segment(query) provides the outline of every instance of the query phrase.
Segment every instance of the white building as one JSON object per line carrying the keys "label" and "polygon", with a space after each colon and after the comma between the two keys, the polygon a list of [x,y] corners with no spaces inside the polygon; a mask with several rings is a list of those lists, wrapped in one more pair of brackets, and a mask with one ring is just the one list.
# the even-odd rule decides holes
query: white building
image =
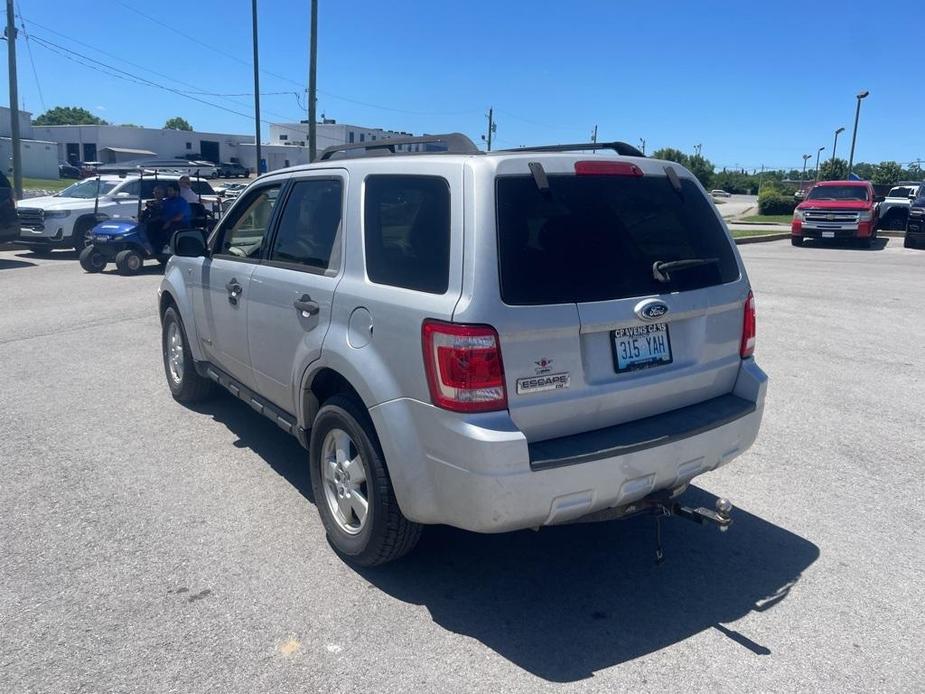
{"label": "white building", "polygon": [[[317,151],[320,152],[330,146],[374,142],[394,138],[412,136],[406,132],[386,130],[346,124],[339,124],[331,119],[326,119],[316,125]],[[309,125],[306,121],[297,123],[279,123],[270,125],[270,143],[275,144],[285,144],[291,146],[307,146]]]}
{"label": "white building", "polygon": [[[31,112],[19,111],[20,129],[20,152],[23,170],[23,176],[37,178],[54,179],[58,177],[58,148],[55,142],[38,140],[34,139],[33,127],[31,123]],[[0,165],[5,173],[11,175],[12,167],[11,114],[10,108],[0,107]]]}

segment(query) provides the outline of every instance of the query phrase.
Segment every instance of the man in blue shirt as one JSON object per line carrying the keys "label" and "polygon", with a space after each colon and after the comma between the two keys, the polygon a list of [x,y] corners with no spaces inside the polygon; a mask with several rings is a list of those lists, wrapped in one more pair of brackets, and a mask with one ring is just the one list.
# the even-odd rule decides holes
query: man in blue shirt
{"label": "man in blue shirt", "polygon": [[156,249],[163,245],[168,244],[174,231],[189,227],[191,220],[191,209],[189,203],[180,196],[179,186],[174,182],[168,182],[166,188],[166,196],[161,204],[161,217],[162,223],[158,239],[152,239],[152,244]]}

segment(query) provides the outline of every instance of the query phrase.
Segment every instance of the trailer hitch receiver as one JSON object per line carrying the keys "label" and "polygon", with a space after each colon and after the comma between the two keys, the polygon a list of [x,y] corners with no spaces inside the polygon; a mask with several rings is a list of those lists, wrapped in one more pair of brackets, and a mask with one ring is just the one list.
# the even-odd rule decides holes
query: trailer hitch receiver
{"label": "trailer hitch receiver", "polygon": [[711,510],[703,507],[691,508],[677,503],[672,506],[671,513],[680,517],[703,525],[708,524],[712,524],[718,527],[721,532],[725,532],[732,523],[731,513],[733,506],[726,498],[718,498],[715,504],[715,510]]}

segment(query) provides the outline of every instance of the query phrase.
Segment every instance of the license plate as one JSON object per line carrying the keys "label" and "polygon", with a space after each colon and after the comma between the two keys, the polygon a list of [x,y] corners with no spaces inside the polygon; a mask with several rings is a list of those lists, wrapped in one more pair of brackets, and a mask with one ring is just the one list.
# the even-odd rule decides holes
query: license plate
{"label": "license plate", "polygon": [[612,343],[616,372],[622,372],[630,371],[672,363],[672,357],[668,327],[666,323],[651,324],[617,329],[612,332]]}
{"label": "license plate", "polygon": [[835,232],[833,231],[823,231],[821,235],[823,239],[824,238],[834,238],[835,236]]}

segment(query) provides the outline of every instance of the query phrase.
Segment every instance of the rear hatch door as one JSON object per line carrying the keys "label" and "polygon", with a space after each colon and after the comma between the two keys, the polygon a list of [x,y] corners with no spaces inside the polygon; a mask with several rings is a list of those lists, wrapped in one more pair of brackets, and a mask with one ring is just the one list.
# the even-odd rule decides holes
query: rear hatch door
{"label": "rear hatch door", "polygon": [[638,164],[591,168],[590,174],[577,173],[574,160],[563,173],[560,160],[548,166],[546,190],[530,173],[497,177],[498,244],[502,302],[519,318],[515,323],[499,326],[511,417],[531,442],[593,430],[669,411],[732,392],[738,372],[744,303],[748,290],[735,249],[713,206],[697,183],[686,175],[667,177],[662,164],[639,160]]}

